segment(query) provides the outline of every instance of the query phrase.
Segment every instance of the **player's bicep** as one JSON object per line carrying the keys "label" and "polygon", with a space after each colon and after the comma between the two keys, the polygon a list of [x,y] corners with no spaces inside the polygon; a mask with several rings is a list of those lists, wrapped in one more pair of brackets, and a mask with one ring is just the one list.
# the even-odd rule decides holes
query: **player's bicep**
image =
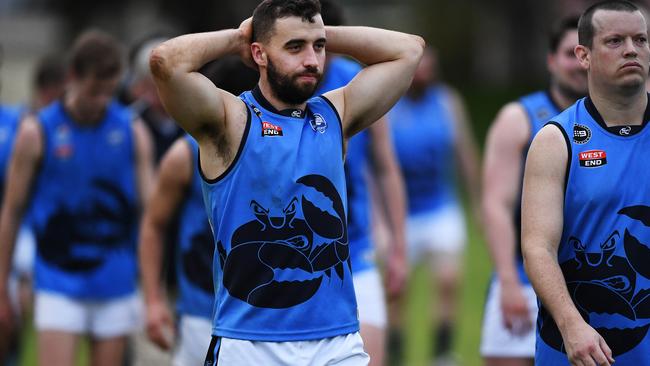
{"label": "player's bicep", "polygon": [[351,137],[387,113],[390,109],[404,93],[411,83],[412,78],[404,78],[404,74],[411,75],[415,65],[409,63],[404,60],[397,60],[369,66],[360,71],[357,75],[347,86],[342,89],[344,109],[341,117],[346,137]]}
{"label": "player's bicep", "polygon": [[483,166],[483,199],[484,205],[498,204],[506,206],[512,210],[519,194],[524,162],[524,154],[530,135],[530,128],[527,115],[519,105],[509,104],[502,109],[488,131],[485,147]]}
{"label": "player's bicep", "polygon": [[216,87],[208,78],[197,72],[185,72],[180,71],[173,73],[167,80],[156,79],[157,88],[162,102],[168,112],[176,122],[180,124],[183,129],[194,136],[207,126],[214,128],[218,131],[223,131],[225,122],[227,99],[232,99],[236,97]]}
{"label": "player's bicep", "polygon": [[397,163],[392,142],[390,129],[388,126],[387,116],[383,116],[378,120],[369,128],[370,138],[371,159],[372,167],[376,175],[381,175],[385,174],[393,168],[397,169]]}
{"label": "player's bicep", "polygon": [[558,127],[553,125],[547,125],[537,135],[531,145],[527,158],[524,177],[522,204],[522,235],[524,252],[538,248],[542,248],[556,253],[561,237],[563,224],[564,186],[567,163],[569,156],[565,137]]}
{"label": "player's bicep", "polygon": [[138,191],[138,197],[140,202],[142,203],[146,202],[150,189],[154,173],[154,149],[151,135],[145,126],[142,120],[136,119],[133,123],[133,132],[135,143],[135,150],[136,162],[135,166],[136,172]]}
{"label": "player's bicep", "polygon": [[163,157],[161,161],[159,170],[153,185],[153,189],[145,209],[145,216],[148,223],[157,227],[165,227],[170,221],[181,203],[190,183],[192,172],[192,168],[195,163],[191,161],[192,155],[187,142],[183,138],[179,138],[172,146],[169,150]]}
{"label": "player's bicep", "polygon": [[43,138],[39,122],[33,116],[27,116],[20,124],[16,137],[12,154],[9,163],[7,174],[7,181],[4,194],[5,202],[13,210],[22,211],[26,205],[32,184],[35,180],[40,162],[43,154]]}

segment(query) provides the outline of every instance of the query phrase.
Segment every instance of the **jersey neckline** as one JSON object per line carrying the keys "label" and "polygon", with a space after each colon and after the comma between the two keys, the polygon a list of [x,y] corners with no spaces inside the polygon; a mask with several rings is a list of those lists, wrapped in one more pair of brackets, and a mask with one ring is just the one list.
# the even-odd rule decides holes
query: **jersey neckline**
{"label": "jersey neckline", "polygon": [[280,110],[276,108],[265,98],[258,84],[251,92],[256,101],[265,109],[272,113],[291,118],[301,119],[305,117],[306,111],[301,109],[295,108],[291,108]]}
{"label": "jersey neckline", "polygon": [[597,123],[607,132],[613,135],[623,137],[628,137],[633,136],[639,133],[643,130],[650,120],[650,94],[647,94],[647,104],[644,112],[642,124],[640,125],[629,125],[611,126],[607,126],[602,116],[599,112],[589,96],[586,97],[584,103],[587,111],[596,123]]}

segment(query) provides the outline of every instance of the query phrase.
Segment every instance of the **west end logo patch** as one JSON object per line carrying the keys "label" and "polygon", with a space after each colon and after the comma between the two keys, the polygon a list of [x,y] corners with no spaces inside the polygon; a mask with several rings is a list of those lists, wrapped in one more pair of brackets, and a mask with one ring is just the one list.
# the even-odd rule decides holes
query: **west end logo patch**
{"label": "west end logo patch", "polygon": [[581,167],[585,167],[594,168],[602,166],[607,164],[607,156],[605,150],[587,150],[589,151],[580,152],[578,158],[579,156],[579,162]]}
{"label": "west end logo patch", "polygon": [[281,127],[273,124],[269,122],[262,122],[262,136],[283,136],[283,132]]}
{"label": "west end logo patch", "polygon": [[327,123],[325,119],[323,118],[321,114],[315,113],[312,119],[309,121],[312,129],[317,132],[322,133],[324,133],[327,128]]}
{"label": "west end logo patch", "polygon": [[573,141],[577,144],[584,144],[588,142],[591,138],[592,134],[590,129],[586,126],[579,124],[574,124],[573,131]]}

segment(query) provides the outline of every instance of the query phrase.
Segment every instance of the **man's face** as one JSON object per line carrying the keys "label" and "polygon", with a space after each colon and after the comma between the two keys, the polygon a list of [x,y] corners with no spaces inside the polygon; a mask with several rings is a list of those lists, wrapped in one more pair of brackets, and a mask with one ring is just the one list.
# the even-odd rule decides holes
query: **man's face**
{"label": "man's face", "polygon": [[72,86],[75,90],[78,101],[76,106],[78,114],[86,120],[92,121],[100,119],[107,106],[114,96],[116,90],[119,83],[120,77],[116,76],[108,79],[99,79],[92,75],[88,75],[78,78],[74,78]]}
{"label": "man's face", "polygon": [[305,21],[298,17],[287,17],[276,20],[273,33],[269,40],[264,46],[267,64],[267,72],[266,76],[273,91],[278,98],[284,102],[293,105],[303,103],[314,93],[322,77],[326,57],[325,50],[325,31],[321,16],[316,15],[313,23]]}
{"label": "man's face", "polygon": [[624,89],[636,89],[644,85],[647,78],[650,65],[650,51],[647,38],[647,28],[645,20],[640,12],[631,12],[599,10],[594,13],[593,19],[594,31],[593,43],[588,58],[588,66],[590,74],[594,81]]}
{"label": "man's face", "polygon": [[554,53],[549,54],[548,59],[548,67],[552,78],[552,82],[559,87],[560,91],[569,97],[576,99],[587,94],[587,76],[586,71],[581,66],[574,52],[575,47],[578,43],[578,34],[577,30],[569,30],[564,33]]}

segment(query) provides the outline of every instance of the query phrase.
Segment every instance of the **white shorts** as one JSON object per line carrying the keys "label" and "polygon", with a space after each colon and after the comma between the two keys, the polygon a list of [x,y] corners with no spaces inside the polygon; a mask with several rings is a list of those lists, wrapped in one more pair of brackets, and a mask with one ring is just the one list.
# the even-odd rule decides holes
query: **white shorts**
{"label": "white shorts", "polygon": [[385,300],[381,277],[377,269],[375,267],[353,274],[353,280],[359,315],[359,320],[361,324],[365,324],[380,328],[386,328],[387,319]]}
{"label": "white shorts", "polygon": [[[486,303],[484,314],[480,352],[483,357],[492,357],[533,358],[535,354],[535,349],[536,335],[534,325],[531,330],[522,336],[515,336],[508,330],[504,326],[502,314],[500,306],[500,294],[501,290],[498,281],[494,280],[491,284]],[[531,285],[524,285],[524,295],[527,300],[533,325],[536,323],[537,313],[538,309],[536,295]]]}
{"label": "white shorts", "polygon": [[22,278],[24,277],[31,278],[32,274],[36,248],[36,240],[32,230],[27,225],[22,225],[17,235],[13,258],[13,268],[18,276]]}
{"label": "white shorts", "polygon": [[280,342],[263,342],[213,337],[208,354],[217,355],[215,363],[214,357],[206,359],[205,366],[257,366],[261,365],[268,366],[309,366],[313,365],[324,366],[367,366],[370,358],[363,348],[363,342],[360,335],[357,331],[356,333],[318,340],[310,341]]}
{"label": "white shorts", "polygon": [[406,221],[406,236],[409,259],[412,263],[416,262],[424,256],[436,256],[440,254],[459,257],[465,246],[466,238],[466,228],[465,221],[462,210],[455,204],[451,204],[440,208],[432,212],[409,217]]}
{"label": "white shorts", "polygon": [[70,298],[60,294],[42,291],[36,291],[35,298],[34,320],[36,329],[40,331],[59,331],[80,334],[87,334],[96,338],[111,338],[129,335],[141,328],[142,303],[140,297],[136,294],[112,300],[102,301],[82,301]]}
{"label": "white shorts", "polygon": [[202,365],[205,359],[206,351],[210,345],[212,328],[212,323],[209,319],[195,316],[183,315],[180,319],[178,332],[179,340],[177,347],[174,353],[173,362],[173,366],[189,366]]}

